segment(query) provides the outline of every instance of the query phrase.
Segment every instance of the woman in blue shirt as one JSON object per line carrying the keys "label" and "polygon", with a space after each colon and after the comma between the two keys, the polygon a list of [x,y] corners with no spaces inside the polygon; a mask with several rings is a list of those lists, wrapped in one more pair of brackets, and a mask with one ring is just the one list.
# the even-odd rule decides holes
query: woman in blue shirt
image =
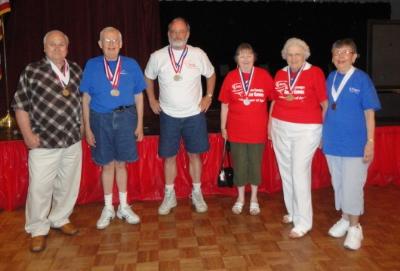
{"label": "woman in blue shirt", "polygon": [[337,239],[346,235],[344,246],[349,249],[356,250],[360,248],[363,237],[362,229],[358,219],[364,212],[363,188],[367,178],[368,167],[373,159],[374,151],[375,110],[380,109],[380,103],[373,83],[366,73],[352,66],[358,57],[356,44],[350,39],[343,39],[335,42],[332,47],[332,61],[337,70],[330,73],[327,80],[327,85],[329,106],[324,121],[322,142],[332,179],[332,183],[335,194],[335,208],[342,211],[342,218],[330,228],[329,235]]}

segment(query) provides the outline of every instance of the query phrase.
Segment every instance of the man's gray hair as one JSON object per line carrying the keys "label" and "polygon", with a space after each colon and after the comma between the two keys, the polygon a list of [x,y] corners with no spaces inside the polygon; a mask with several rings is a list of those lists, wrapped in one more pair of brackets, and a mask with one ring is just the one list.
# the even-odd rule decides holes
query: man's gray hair
{"label": "man's gray hair", "polygon": [[117,32],[119,36],[121,42],[122,40],[122,35],[120,31],[116,28],[111,26],[109,26],[104,28],[100,31],[100,35],[99,39],[101,39],[98,41],[101,41],[103,36],[105,32]]}
{"label": "man's gray hair", "polygon": [[176,17],[178,18],[174,18],[168,25],[168,31],[170,31],[173,23],[178,22],[176,21],[180,21],[183,22],[186,26],[188,32],[190,32],[190,26],[188,22],[185,18],[181,17]]}
{"label": "man's gray hair", "polygon": [[59,32],[57,33],[60,33],[62,36],[63,34],[63,36],[66,41],[68,45],[69,43],[69,39],[67,35],[61,31],[59,30],[52,30],[48,32],[47,32],[44,37],[43,40],[43,44],[45,45],[47,41],[47,39],[51,34]]}

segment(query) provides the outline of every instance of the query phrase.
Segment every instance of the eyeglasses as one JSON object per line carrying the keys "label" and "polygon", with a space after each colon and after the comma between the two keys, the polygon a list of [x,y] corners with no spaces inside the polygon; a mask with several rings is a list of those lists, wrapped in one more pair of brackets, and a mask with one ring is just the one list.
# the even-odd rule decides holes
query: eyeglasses
{"label": "eyeglasses", "polygon": [[104,42],[109,44],[114,43],[118,43],[119,41],[119,39],[110,39],[106,38],[105,37]]}
{"label": "eyeglasses", "polygon": [[340,56],[344,55],[347,56],[355,53],[353,52],[355,51],[347,50],[339,50],[332,52],[333,56]]}

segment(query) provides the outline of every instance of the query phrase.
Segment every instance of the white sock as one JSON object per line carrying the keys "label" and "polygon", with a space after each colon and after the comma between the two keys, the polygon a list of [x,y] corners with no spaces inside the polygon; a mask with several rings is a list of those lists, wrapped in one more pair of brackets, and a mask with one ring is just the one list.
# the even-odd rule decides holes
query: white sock
{"label": "white sock", "polygon": [[112,194],[113,193],[104,195],[105,207],[106,207],[111,210],[114,209],[112,202]]}
{"label": "white sock", "polygon": [[123,208],[127,206],[128,206],[127,201],[127,192],[119,192],[119,196],[120,206]]}
{"label": "white sock", "polygon": [[165,192],[172,192],[174,189],[174,184],[169,184],[165,185]]}
{"label": "white sock", "polygon": [[193,183],[193,191],[196,192],[200,192],[201,194],[201,183],[199,182],[197,183]]}

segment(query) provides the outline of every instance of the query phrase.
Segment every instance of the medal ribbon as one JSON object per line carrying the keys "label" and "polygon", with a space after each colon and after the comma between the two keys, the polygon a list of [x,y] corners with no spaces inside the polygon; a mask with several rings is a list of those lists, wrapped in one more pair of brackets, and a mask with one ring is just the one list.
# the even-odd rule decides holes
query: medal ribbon
{"label": "medal ribbon", "polygon": [[183,66],[183,62],[188,52],[188,48],[186,45],[181,55],[178,61],[179,62],[176,62],[174,54],[170,45],[168,48],[168,51],[171,63],[176,74],[180,74]]}
{"label": "medal ribbon", "polygon": [[350,78],[354,72],[355,70],[354,66],[352,66],[348,72],[347,72],[339,85],[338,89],[335,88],[335,82],[337,74],[337,70],[335,73],[331,89],[331,93],[333,98],[333,101],[336,102],[344,87],[347,82]]}
{"label": "medal ribbon", "polygon": [[119,55],[117,62],[114,74],[112,73],[109,65],[105,58],[103,58],[104,67],[107,79],[108,79],[111,84],[113,90],[114,89],[118,89],[119,81],[122,68],[121,59]]}
{"label": "medal ribbon", "polygon": [[65,59],[64,62],[64,68],[62,72],[53,62],[49,60],[50,63],[53,71],[55,72],[58,77],[59,80],[62,87],[65,88],[68,84],[70,77],[70,71],[68,62]]}
{"label": "medal ribbon", "polygon": [[293,78],[291,78],[291,76],[290,67],[287,68],[288,80],[290,94],[293,94],[293,90],[304,68],[306,63],[304,63],[301,67],[299,71],[297,72],[295,77]]}
{"label": "medal ribbon", "polygon": [[244,79],[243,72],[238,68],[239,73],[242,87],[246,97],[247,99],[249,92],[250,88],[253,77],[254,72],[254,68],[253,66],[250,72],[250,77],[246,84],[246,81]]}

